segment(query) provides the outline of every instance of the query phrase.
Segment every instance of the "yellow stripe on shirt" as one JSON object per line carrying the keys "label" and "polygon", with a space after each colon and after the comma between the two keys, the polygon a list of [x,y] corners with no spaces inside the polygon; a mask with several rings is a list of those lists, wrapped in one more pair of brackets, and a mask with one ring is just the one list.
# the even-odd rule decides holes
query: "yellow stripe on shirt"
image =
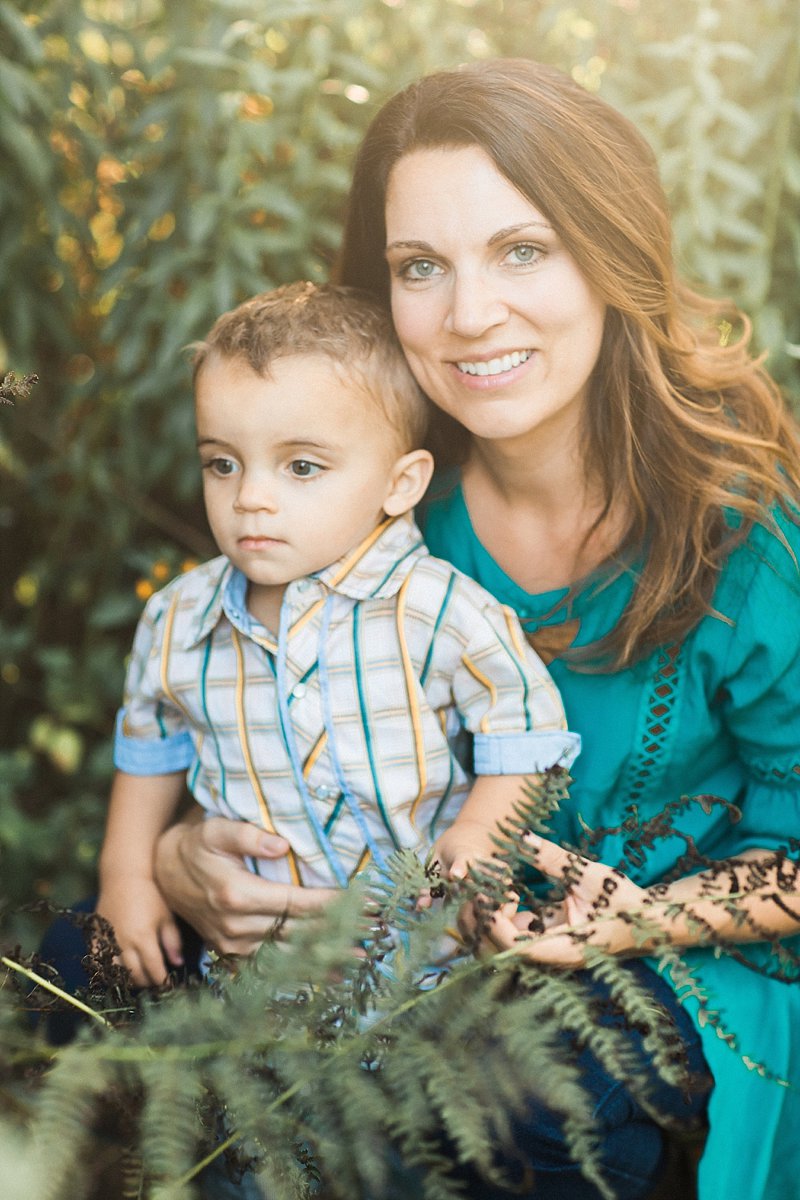
{"label": "yellow stripe on shirt", "polygon": [[[462,654],[462,661],[463,664],[469,672],[480,684],[486,688],[489,693],[490,698],[489,707],[492,708],[496,705],[498,693],[494,684],[477,666],[467,654]],[[481,721],[480,730],[483,734],[490,732],[488,716],[484,716]]]}
{"label": "yellow stripe on shirt", "polygon": [[360,857],[356,866],[348,878],[352,880],[365,868],[371,857],[371,852],[369,847],[365,847]]}
{"label": "yellow stripe on shirt", "polygon": [[170,687],[168,677],[172,642],[173,628],[180,598],[179,593],[176,593],[165,616],[160,667],[160,683],[165,696],[179,709],[184,710]]}
{"label": "yellow stripe on shirt", "polygon": [[[237,673],[235,699],[239,736],[249,779],[257,800],[262,820],[267,832],[280,836],[274,825],[253,761],[249,743],[244,705],[245,682],[244,661],[240,635],[237,629],[232,628],[232,643],[235,651],[237,663]],[[290,872],[294,885],[303,886],[295,852],[290,848],[288,856]]]}
{"label": "yellow stripe on shirt", "polygon": [[501,606],[506,623],[508,632],[515,651],[520,659],[525,660],[527,651],[527,647],[520,635],[521,631],[516,613],[505,605]]}
{"label": "yellow stripe on shirt", "polygon": [[405,681],[415,749],[416,764],[419,783],[418,791],[409,811],[409,819],[414,822],[417,809],[424,795],[427,783],[427,766],[420,709],[416,686],[417,678],[407,640],[405,626],[406,595],[412,576],[408,575],[398,593],[396,613],[396,623],[401,655],[401,663]]}
{"label": "yellow stripe on shirt", "polygon": [[327,731],[323,730],[309,754],[303,767],[303,777],[306,781],[310,773],[316,763],[327,743],[328,737]]}

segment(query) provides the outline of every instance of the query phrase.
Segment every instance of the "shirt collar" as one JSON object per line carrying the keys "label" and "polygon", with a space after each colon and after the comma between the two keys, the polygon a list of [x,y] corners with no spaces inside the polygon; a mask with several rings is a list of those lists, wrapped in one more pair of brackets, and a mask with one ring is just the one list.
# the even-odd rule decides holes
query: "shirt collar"
{"label": "shirt collar", "polygon": [[418,559],[427,553],[421,533],[409,513],[399,517],[386,519],[357,547],[332,564],[317,573],[316,577],[330,589],[353,599],[360,600],[370,597],[387,598],[397,593]]}
{"label": "shirt collar", "polygon": [[[397,593],[418,559],[428,553],[421,534],[410,513],[396,518],[387,518],[357,547],[311,577],[320,581],[327,589],[356,600],[391,597]],[[218,569],[207,571],[202,594],[196,597],[197,617],[191,622],[185,645],[189,648],[196,645],[210,634],[224,615],[245,634],[251,636],[254,629],[262,630],[246,609],[247,581],[242,573],[225,558],[220,558],[207,565]]]}

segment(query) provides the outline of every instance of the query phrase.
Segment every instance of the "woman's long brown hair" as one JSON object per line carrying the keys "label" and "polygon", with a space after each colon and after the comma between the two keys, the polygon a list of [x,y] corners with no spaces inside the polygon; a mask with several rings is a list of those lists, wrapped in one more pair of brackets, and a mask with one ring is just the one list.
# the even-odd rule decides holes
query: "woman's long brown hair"
{"label": "woman's long brown hair", "polygon": [[[612,633],[589,649],[594,666],[611,670],[631,663],[655,647],[679,643],[711,608],[714,589],[723,561],[757,521],[775,529],[773,513],[778,504],[796,521],[800,498],[800,443],[797,427],[763,365],[748,352],[749,321],[732,307],[704,300],[675,279],[670,221],[653,151],[632,124],[608,104],[552,68],[527,60],[493,60],[426,77],[398,94],[378,113],[366,134],[356,162],[338,275],[342,282],[369,289],[389,305],[389,279],[385,259],[385,194],[392,166],[411,149],[478,145],[492,158],[499,170],[547,217],[608,310],[602,349],[592,379],[584,434],[586,471],[601,482],[606,506],[596,525],[622,498],[630,524],[610,566],[620,571],[633,555],[640,565],[632,598]],[[432,447],[441,465],[445,446],[450,462],[465,456],[469,435],[442,413]]]}

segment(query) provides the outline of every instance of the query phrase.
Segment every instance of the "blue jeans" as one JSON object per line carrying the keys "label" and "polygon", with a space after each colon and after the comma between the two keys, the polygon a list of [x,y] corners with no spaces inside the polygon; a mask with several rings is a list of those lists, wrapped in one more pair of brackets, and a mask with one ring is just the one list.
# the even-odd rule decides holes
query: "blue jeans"
{"label": "blue jeans", "polygon": [[[644,1200],[659,1181],[667,1159],[667,1137],[621,1082],[609,1074],[589,1050],[583,1050],[575,1057],[582,1074],[581,1084],[593,1101],[602,1172],[618,1200]],[[466,1187],[464,1194],[470,1200],[505,1200],[529,1196],[539,1200],[599,1200],[601,1194],[583,1175],[568,1153],[561,1118],[538,1099],[530,1099],[523,1114],[513,1124],[514,1148],[497,1153],[496,1165],[512,1185],[511,1190],[486,1182],[468,1167],[455,1171]],[[648,1099],[655,1109],[686,1131],[702,1129],[712,1080],[703,1054],[699,1034],[685,1009],[679,1004],[669,984],[643,961],[631,959],[625,967],[672,1016],[694,1085],[687,1093],[665,1083],[658,1075],[643,1047],[642,1034],[635,1030],[626,1030],[649,1084]],[[379,1200],[399,1200],[420,1193],[401,1184],[402,1171],[399,1167],[388,1195]],[[601,1023],[622,1026],[623,1018],[608,1011]],[[594,980],[596,998],[603,1001],[605,989]]]}
{"label": "blue jeans", "polygon": [[[667,1148],[662,1131],[619,1081],[613,1078],[586,1049],[577,1056],[584,1089],[593,1097],[603,1174],[618,1200],[644,1200],[661,1176]],[[455,1170],[468,1200],[511,1200],[529,1195],[534,1200],[599,1200],[600,1194],[571,1159],[559,1116],[539,1100],[532,1100],[513,1128],[515,1148],[498,1154],[497,1165],[512,1184],[513,1190],[494,1186],[469,1169]],[[710,1081],[697,1030],[667,983],[643,962],[631,960],[626,967],[672,1015],[686,1058],[686,1064],[698,1086],[686,1094],[664,1083],[648,1062],[639,1031],[627,1031],[650,1083],[649,1099],[656,1109],[686,1129],[702,1126]],[[269,1200],[252,1175],[246,1175],[239,1184],[230,1181],[222,1164],[213,1164],[200,1181],[203,1200]],[[423,1190],[420,1172],[406,1167],[396,1150],[389,1150],[390,1168],[385,1193],[356,1200],[419,1200]],[[606,1024],[619,1024],[620,1018],[608,1013]],[[604,989],[596,985],[597,997],[602,1001]]]}
{"label": "blue jeans", "polygon": [[217,1161],[209,1166],[196,1181],[201,1200],[267,1200],[254,1175],[247,1172],[239,1182],[234,1182],[228,1175],[223,1162]]}
{"label": "blue jeans", "polygon": [[[590,1052],[584,1049],[575,1058],[581,1069],[583,1086],[592,1098],[603,1171],[618,1200],[644,1200],[659,1178],[665,1159],[665,1134],[619,1081],[610,1076]],[[464,1186],[466,1200],[511,1200],[515,1197],[535,1196],[535,1200],[600,1200],[598,1190],[586,1180],[568,1154],[561,1119],[538,1099],[531,1099],[513,1126],[514,1149],[498,1153],[497,1165],[514,1186],[511,1191],[488,1183],[466,1166],[454,1169]],[[700,1086],[687,1095],[663,1082],[649,1062],[639,1031],[627,1030],[650,1084],[649,1100],[659,1112],[688,1128],[702,1124],[711,1082],[697,1030],[667,983],[642,960],[630,960],[625,967],[672,1016],[686,1057],[687,1067]],[[83,934],[66,920],[56,921],[42,943],[41,957],[55,965],[70,990],[85,985],[86,979],[80,961],[86,951]],[[252,1175],[246,1175],[239,1184],[230,1180],[221,1161],[209,1166],[199,1182],[203,1200],[268,1200]],[[396,1151],[389,1150],[391,1169],[385,1194],[368,1200],[417,1200],[422,1190],[418,1172],[405,1167]],[[61,1045],[74,1035],[76,1020],[71,1012],[48,1018],[48,1034],[51,1041]],[[609,1010],[603,1022],[621,1025],[622,1019]],[[598,1001],[604,1001],[604,988],[595,980],[594,988]],[[90,912],[92,901],[75,907]],[[565,1055],[577,1053],[565,1044]]]}

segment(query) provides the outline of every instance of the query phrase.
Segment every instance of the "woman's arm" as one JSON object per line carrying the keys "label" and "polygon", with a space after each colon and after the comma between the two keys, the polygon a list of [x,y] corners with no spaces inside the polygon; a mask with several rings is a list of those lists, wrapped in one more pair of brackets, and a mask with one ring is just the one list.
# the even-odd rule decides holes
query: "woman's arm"
{"label": "woman's arm", "polygon": [[558,919],[543,932],[530,933],[531,913],[517,912],[510,904],[493,916],[488,936],[492,949],[513,950],[529,960],[567,968],[585,964],[587,952],[596,949],[620,957],[649,953],[666,944],[682,948],[722,941],[733,943],[764,941],[800,933],[800,868],[790,860],[765,850],[748,850],[734,860],[721,861],[718,866],[667,884],[642,888],[616,869],[588,860],[532,833],[525,838],[535,867],[553,880],[570,880]]}
{"label": "woman's arm", "polygon": [[191,924],[208,944],[221,954],[249,955],[255,951],[276,922],[320,912],[336,893],[334,889],[303,888],[261,879],[247,868],[244,858],[271,859],[285,856],[289,848],[285,839],[267,833],[253,824],[220,818],[204,819],[199,808],[162,834],[156,849],[155,864],[156,879],[171,908]]}

